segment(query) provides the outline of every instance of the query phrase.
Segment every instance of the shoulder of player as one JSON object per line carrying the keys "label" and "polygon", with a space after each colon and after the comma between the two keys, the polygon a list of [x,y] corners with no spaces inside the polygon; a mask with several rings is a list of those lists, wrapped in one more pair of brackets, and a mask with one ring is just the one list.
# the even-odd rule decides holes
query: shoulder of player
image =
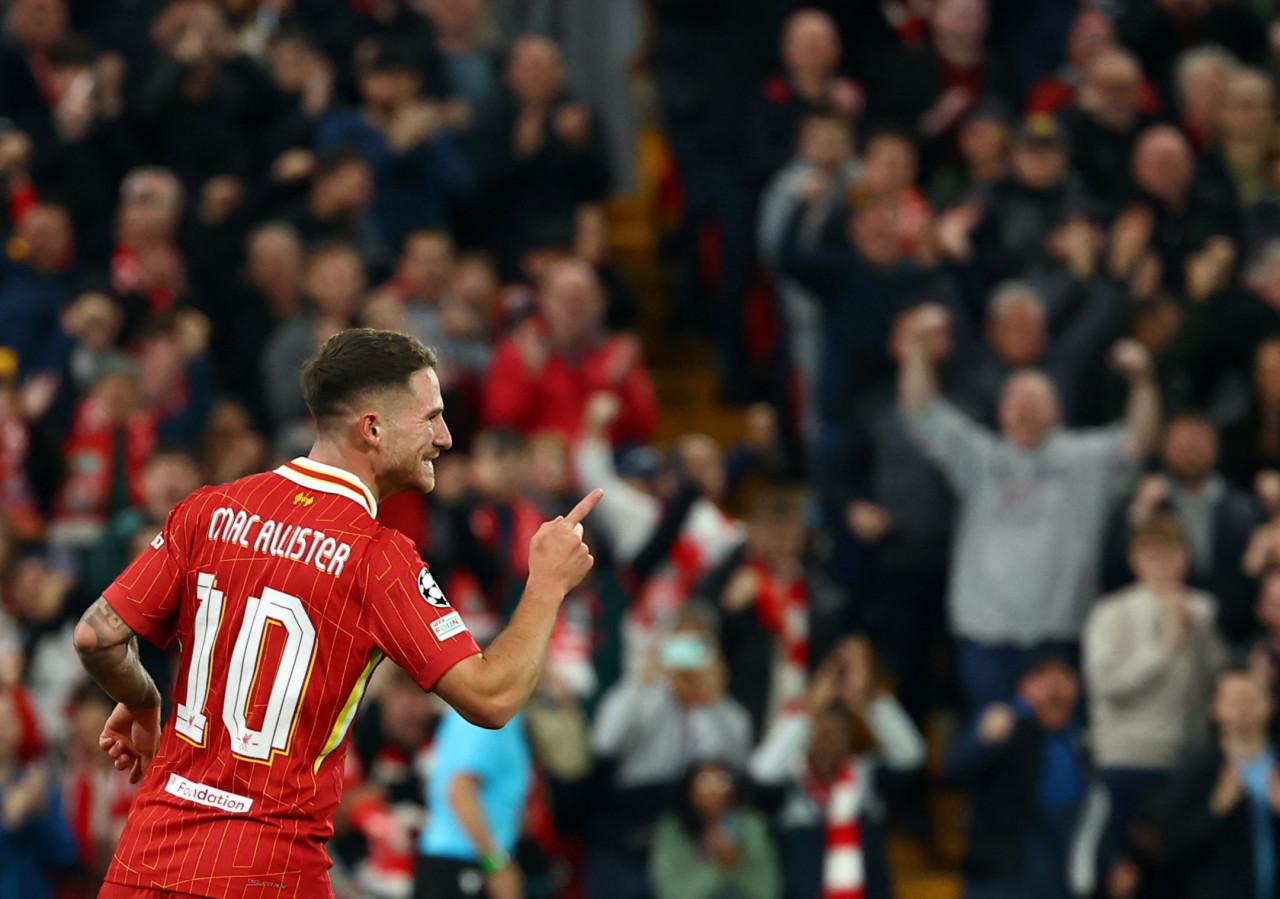
{"label": "shoulder of player", "polygon": [[366,558],[373,559],[385,559],[392,562],[406,562],[416,569],[425,565],[414,542],[402,532],[375,520],[371,523],[370,542]]}

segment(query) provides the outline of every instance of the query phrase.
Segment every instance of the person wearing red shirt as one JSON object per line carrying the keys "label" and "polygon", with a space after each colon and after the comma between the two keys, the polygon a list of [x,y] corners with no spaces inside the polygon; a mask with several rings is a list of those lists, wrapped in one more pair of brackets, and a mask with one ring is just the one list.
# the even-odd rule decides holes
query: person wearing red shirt
{"label": "person wearing red shirt", "polygon": [[[399,491],[434,489],[434,459],[451,446],[432,350],[412,337],[371,329],[349,329],[330,338],[303,368],[302,382],[318,433],[310,455],[231,483],[198,490],[173,508],[160,534],[84,614],[73,637],[85,668],[118,703],[100,737],[100,746],[141,785],[100,896],[112,899],[177,895],[213,897],[333,897],[325,849],[343,782],[346,737],[371,674],[384,657],[395,661],[424,689],[432,690],[476,724],[500,728],[524,705],[540,675],[560,603],[594,564],[578,525],[603,494],[594,491],[567,515],[543,525],[531,541],[528,584],[508,626],[482,654],[408,538],[376,521],[378,501]],[[160,734],[158,689],[138,662],[136,634],[163,646],[178,638],[181,648],[172,715]]]}
{"label": "person wearing red shirt", "polygon": [[548,273],[538,297],[538,315],[522,323],[496,349],[483,392],[483,415],[487,425],[506,425],[527,434],[542,430],[556,431],[571,439],[580,431],[588,397],[602,390],[616,394],[622,409],[609,435],[613,445],[633,441],[649,442],[657,431],[658,407],[652,384],[639,359],[639,349],[634,337],[603,333],[604,295],[591,265],[577,259],[560,262]]}

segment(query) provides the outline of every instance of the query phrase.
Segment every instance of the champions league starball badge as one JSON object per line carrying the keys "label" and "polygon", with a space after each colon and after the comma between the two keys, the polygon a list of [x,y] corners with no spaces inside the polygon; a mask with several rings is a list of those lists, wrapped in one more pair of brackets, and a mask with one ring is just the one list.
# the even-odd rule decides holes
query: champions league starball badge
{"label": "champions league starball badge", "polygon": [[418,588],[424,600],[430,605],[441,608],[449,608],[450,606],[441,589],[428,569],[424,567],[419,574],[417,581]]}

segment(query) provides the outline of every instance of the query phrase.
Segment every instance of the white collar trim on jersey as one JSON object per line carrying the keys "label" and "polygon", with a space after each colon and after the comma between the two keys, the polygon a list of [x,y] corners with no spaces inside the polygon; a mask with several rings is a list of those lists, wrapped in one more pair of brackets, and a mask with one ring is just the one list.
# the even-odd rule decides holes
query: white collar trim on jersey
{"label": "white collar trim on jersey", "polygon": [[[303,457],[297,457],[288,464],[275,469],[275,473],[299,485],[316,491],[345,496],[360,504],[373,518],[377,517],[377,501],[372,492],[357,476],[343,469]],[[324,475],[323,479],[314,475]]]}

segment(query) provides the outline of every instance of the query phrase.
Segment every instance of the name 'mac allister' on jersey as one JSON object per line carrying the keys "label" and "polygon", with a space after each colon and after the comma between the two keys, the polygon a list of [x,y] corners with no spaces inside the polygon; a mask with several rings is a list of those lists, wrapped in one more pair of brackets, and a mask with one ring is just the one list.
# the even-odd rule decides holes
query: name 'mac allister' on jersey
{"label": "name 'mac allister' on jersey", "polygon": [[346,737],[372,672],[385,657],[399,664],[426,690],[450,667],[479,650],[458,613],[451,608],[410,540],[376,521],[376,501],[365,485],[347,471],[299,458],[275,470],[197,491],[173,508],[161,533],[105,592],[105,598],[131,629],[162,647],[177,637],[181,648],[171,714],[164,728],[156,757],[144,776],[106,880],[114,883],[212,897],[331,897],[325,848],[341,792]]}

